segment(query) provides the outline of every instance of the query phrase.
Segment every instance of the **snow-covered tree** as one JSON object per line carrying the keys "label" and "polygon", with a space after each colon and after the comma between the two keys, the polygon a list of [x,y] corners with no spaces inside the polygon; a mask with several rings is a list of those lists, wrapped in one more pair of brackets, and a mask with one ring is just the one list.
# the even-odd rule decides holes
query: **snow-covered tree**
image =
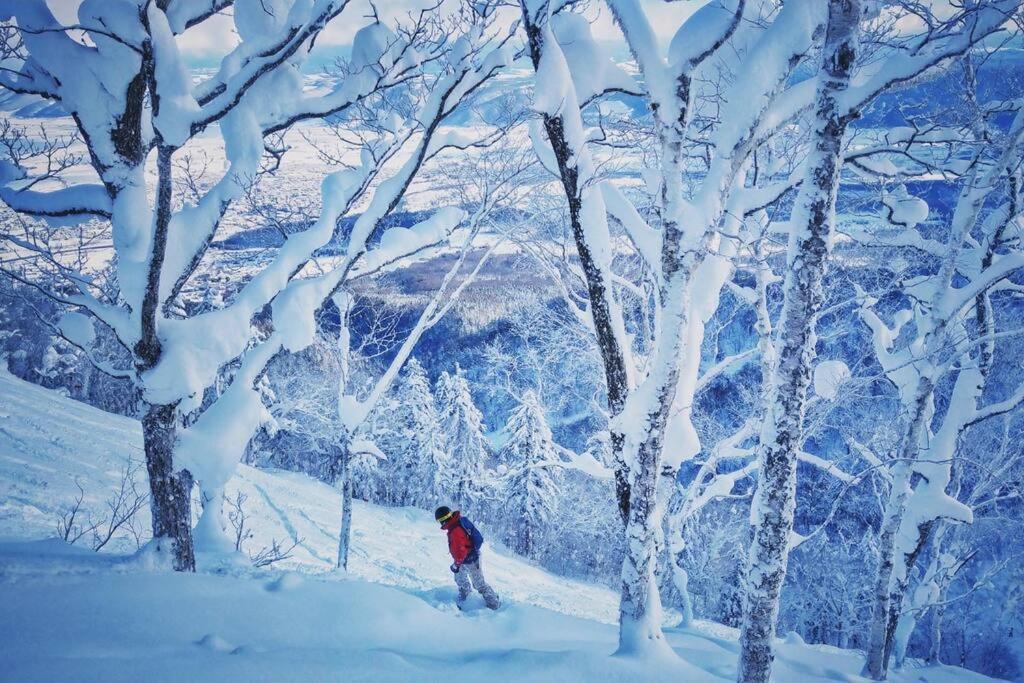
{"label": "snow-covered tree", "polygon": [[822,282],[830,249],[845,130],[852,116],[839,105],[839,97],[849,86],[857,56],[862,9],[859,0],[834,0],[828,4],[826,31],[814,104],[811,152],[791,218],[791,231],[784,305],[779,326],[778,355],[769,391],[768,413],[761,428],[758,481],[751,518],[755,533],[749,553],[737,680],[767,683],[772,669],[774,635],[794,518],[797,453],[801,446],[805,403],[813,366],[815,321],[823,299]]}
{"label": "snow-covered tree", "polygon": [[[820,64],[821,79],[793,79],[796,67],[821,53],[831,7],[822,2],[711,2],[684,22],[663,55],[645,8],[633,0],[611,0],[607,3],[629,46],[643,81],[630,79],[591,39],[586,20],[565,4],[526,0],[520,3],[530,56],[537,74],[534,107],[541,116],[532,133],[538,156],[563,187],[578,267],[571,274],[584,284],[582,296],[570,291],[567,300],[593,330],[604,368],[619,502],[627,534],[620,621],[620,652],[666,650],[659,629],[654,557],[665,499],[675,488],[679,467],[701,451],[690,415],[701,369],[704,327],[716,311],[736,254],[735,237],[744,219],[805,183],[812,164],[795,164],[787,124],[805,121],[805,113],[823,101],[817,87],[829,74]],[[939,34],[928,31],[906,41],[894,41],[887,69],[866,68],[862,82],[834,100],[833,170],[842,164],[842,127],[881,90],[906,81],[995,31],[1012,4],[969,9],[948,20]],[[591,149],[598,143],[608,144],[606,127],[588,132],[585,115],[609,92],[636,94],[645,100],[652,114],[653,160],[644,175],[653,207],[644,212],[616,184],[601,177]],[[638,282],[614,267],[622,249],[632,250],[643,265]],[[623,312],[646,307],[650,325],[636,323]],[[855,52],[842,52],[842,68],[853,71]],[[861,20],[860,6],[840,2],[839,8]],[[774,618],[771,596],[759,629]],[[813,158],[818,137],[804,141]],[[792,349],[806,349],[807,333]],[[609,215],[623,237],[610,230]],[[635,332],[646,327],[651,332],[644,338]]]}
{"label": "snow-covered tree", "polygon": [[456,505],[469,505],[476,499],[490,478],[486,468],[491,453],[484,435],[483,416],[476,406],[467,381],[461,369],[457,366],[454,373],[443,372],[437,380],[436,393],[444,454],[439,473],[440,493],[450,497]]}
{"label": "snow-covered tree", "polygon": [[[487,29],[489,12],[477,6],[461,15],[471,26],[441,25],[427,9],[395,31],[375,21],[357,32],[350,60],[330,76],[331,86],[313,95],[304,91],[301,69],[322,30],[350,6],[342,0],[253,2],[234,2],[234,24],[241,41],[212,76],[194,84],[175,36],[209,20],[230,3],[202,3],[174,0],[81,4],[78,23],[67,27],[57,20],[43,0],[0,2],[0,16],[19,36],[11,68],[4,69],[0,86],[57,102],[72,116],[94,179],[60,185],[67,163],[50,163],[62,154],[60,147],[43,146],[27,156],[8,154],[2,165],[0,198],[13,210],[35,218],[97,220],[109,225],[117,290],[106,294],[92,277],[30,240],[7,241],[7,247],[62,275],[68,286],[48,294],[111,331],[122,345],[126,365],[118,370],[136,381],[145,402],[143,430],[151,490],[154,547],[179,571],[195,568],[188,500],[194,478],[200,482],[205,500],[218,501],[252,434],[268,416],[255,384],[275,354],[305,348],[315,335],[314,314],[346,280],[445,239],[464,214],[449,208],[410,230],[376,240],[384,217],[396,208],[408,185],[430,155],[451,142],[433,135],[458,104],[502,67],[509,57],[503,41]],[[269,263],[250,278],[224,307],[190,316],[180,302],[207,256],[222,220],[257,175],[278,171],[284,151],[272,144],[273,137],[301,121],[342,114],[399,86],[422,94],[407,117],[394,116],[364,141],[359,159],[323,179],[319,216],[305,230],[291,234]],[[215,129],[223,138],[228,167],[210,187],[185,202],[175,198],[175,156],[199,136]],[[310,277],[306,267],[318,249],[332,240],[338,222],[358,201],[373,195],[348,235],[345,250],[324,273]],[[217,504],[206,506],[196,534],[212,547],[231,547]],[[204,403],[205,392],[227,371],[231,384],[211,403]],[[370,186],[391,159],[407,160],[371,193]],[[269,307],[273,329],[265,334],[254,329],[252,319]],[[32,275],[11,268],[6,274],[26,281]],[[183,415],[198,410],[187,428],[180,427]],[[146,168],[155,160],[155,181]]]}
{"label": "snow-covered tree", "polygon": [[833,0],[824,8],[824,36],[812,113],[810,155],[805,162],[804,175],[789,222],[790,238],[783,310],[778,327],[777,360],[770,390],[769,412],[761,431],[759,450],[759,478],[752,516],[754,539],[749,556],[738,681],[767,681],[771,672],[772,646],[780,592],[784,581],[794,517],[797,455],[801,447],[806,399],[815,353],[815,327],[822,300],[822,283],[833,238],[835,203],[844,156],[844,138],[847,126],[878,93],[921,74],[936,63],[969,50],[979,40],[997,30],[1013,4],[970,7],[947,21],[945,35],[924,34],[912,50],[896,46],[885,70],[867,70],[866,78],[856,81],[862,24],[879,8],[851,0]]}
{"label": "snow-covered tree", "polygon": [[[659,622],[660,604],[655,581],[656,550],[665,498],[676,488],[676,475],[682,462],[701,451],[690,417],[700,366],[704,326],[718,306],[720,292],[728,280],[735,243],[728,238],[745,215],[775,200],[794,183],[786,177],[764,188],[745,187],[752,156],[810,101],[806,83],[785,87],[790,74],[811,47],[817,25],[812,3],[788,3],[776,14],[767,3],[710,3],[681,26],[666,55],[662,55],[650,20],[637,1],[608,2],[644,78],[642,87],[613,65],[592,41],[585,20],[557,5],[541,2],[521,2],[538,84],[534,107],[542,114],[548,146],[534,142],[540,156],[560,181],[568,201],[574,241],[586,292],[583,305],[571,301],[583,320],[590,321],[604,365],[619,505],[626,528],[620,619],[620,653],[667,651]],[[615,90],[642,95],[652,112],[655,144],[651,189],[653,226],[618,187],[597,177],[580,108]],[[643,265],[640,285],[614,273],[610,214]],[[626,333],[623,301],[629,299],[650,307],[650,337],[637,344]],[[703,83],[722,87],[719,114],[691,129],[709,89]],[[695,136],[711,154],[687,153]],[[759,177],[775,180],[785,167],[777,164]],[[689,192],[682,186],[685,177],[695,178],[697,185]],[[710,163],[691,168],[692,159],[708,159]]]}
{"label": "snow-covered tree", "polygon": [[429,379],[420,361],[414,357],[408,361],[392,392],[379,403],[368,425],[368,433],[387,455],[386,475],[388,492],[387,501],[399,505],[418,505],[428,507],[438,499],[436,488],[444,452],[440,438],[440,426],[436,403]]}
{"label": "snow-covered tree", "polygon": [[505,428],[507,440],[498,455],[499,462],[506,467],[504,483],[506,509],[511,513],[508,522],[510,529],[511,547],[526,557],[535,557],[540,530],[547,526],[560,491],[556,482],[557,464],[561,459],[537,395],[532,391],[528,391],[523,395],[520,405],[512,414]]}
{"label": "snow-covered tree", "polygon": [[[998,335],[991,293],[1024,264],[1012,227],[1024,216],[1024,198],[1020,186],[1020,165],[1024,155],[1024,112],[1018,109],[1007,131],[1000,132],[978,121],[973,136],[966,130],[970,158],[944,240],[930,240],[916,232],[929,211],[926,203],[901,191],[884,200],[899,235],[881,234],[882,241],[913,245],[933,266],[905,283],[901,291],[902,306],[892,314],[894,324],[888,325],[873,308],[877,300],[867,296],[860,315],[871,329],[876,357],[899,397],[904,413],[904,433],[898,452],[887,473],[890,488],[879,536],[880,555],[874,588],[874,610],[866,671],[874,679],[884,679],[893,647],[905,647],[909,623],[904,619],[903,644],[895,642],[914,565],[931,536],[933,526],[940,519],[971,523],[973,511],[951,495],[952,468],[964,431],[985,419],[1011,411],[1024,400],[1024,384],[999,400],[982,400],[995,363]],[[952,387],[943,413],[936,406],[941,381],[952,376]]]}

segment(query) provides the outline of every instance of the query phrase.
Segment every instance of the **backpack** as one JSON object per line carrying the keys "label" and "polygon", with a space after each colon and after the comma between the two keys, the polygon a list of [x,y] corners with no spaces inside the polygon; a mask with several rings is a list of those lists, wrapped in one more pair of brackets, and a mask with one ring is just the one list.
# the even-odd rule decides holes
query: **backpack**
{"label": "backpack", "polygon": [[484,537],[480,531],[476,528],[474,524],[464,517],[460,517],[460,524],[469,537],[473,545],[473,553],[477,553],[484,542]]}

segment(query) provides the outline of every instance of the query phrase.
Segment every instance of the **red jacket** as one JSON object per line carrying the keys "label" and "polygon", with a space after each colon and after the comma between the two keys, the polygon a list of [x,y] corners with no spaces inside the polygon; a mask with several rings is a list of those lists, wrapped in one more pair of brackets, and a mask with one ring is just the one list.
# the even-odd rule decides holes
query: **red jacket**
{"label": "red jacket", "polygon": [[449,550],[456,564],[462,564],[473,551],[473,544],[469,535],[460,523],[460,511],[455,511],[449,519],[444,522],[442,528],[447,531]]}

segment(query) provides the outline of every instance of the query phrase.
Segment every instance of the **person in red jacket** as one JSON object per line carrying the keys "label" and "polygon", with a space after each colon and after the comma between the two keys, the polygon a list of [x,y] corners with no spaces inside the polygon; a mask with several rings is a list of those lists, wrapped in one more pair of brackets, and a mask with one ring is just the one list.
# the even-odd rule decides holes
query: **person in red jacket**
{"label": "person in red jacket", "polygon": [[454,561],[450,568],[453,573],[459,590],[457,603],[461,610],[473,587],[482,595],[488,608],[495,610],[500,606],[500,598],[483,576],[480,557],[483,537],[474,525],[457,510],[453,511],[448,506],[440,506],[435,513],[435,519],[441,524],[441,528],[447,532],[449,551]]}

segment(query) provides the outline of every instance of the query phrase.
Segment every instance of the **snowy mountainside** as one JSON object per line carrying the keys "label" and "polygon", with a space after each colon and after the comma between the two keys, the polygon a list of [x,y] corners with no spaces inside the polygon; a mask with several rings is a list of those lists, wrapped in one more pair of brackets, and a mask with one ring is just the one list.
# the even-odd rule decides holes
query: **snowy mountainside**
{"label": "snowy mountainside", "polygon": [[[292,557],[270,573],[206,559],[207,570],[193,576],[145,571],[145,556],[93,552],[52,539],[55,517],[75,497],[77,482],[86,493],[85,504],[96,515],[118,482],[125,460],[141,455],[139,423],[70,400],[5,373],[0,373],[0,539],[0,601],[8,618],[0,621],[0,670],[12,680],[305,680],[512,680],[733,680],[738,646],[734,630],[704,621],[691,630],[667,629],[667,636],[680,661],[644,662],[607,656],[615,650],[617,595],[609,589],[549,574],[490,542],[484,557],[486,571],[506,603],[496,614],[473,602],[467,613],[457,613],[443,538],[426,511],[410,508],[388,509],[356,502],[351,574],[343,577],[332,571],[340,498],[330,487],[302,475],[241,467],[227,495],[246,494],[247,522],[255,535],[243,546],[253,551],[271,541],[301,540]],[[779,644],[777,681],[858,680],[862,655],[825,646],[808,646],[792,634]],[[950,667],[910,668],[889,678],[894,681],[982,681],[982,676]],[[122,536],[115,550],[134,550],[134,541]],[[142,508],[142,527],[148,526],[148,509]]]}
{"label": "snowy mountainside", "polygon": [[[85,506],[98,517],[111,490],[117,487],[124,462],[130,457],[138,461],[142,456],[139,422],[103,412],[18,379],[3,370],[0,381],[0,538],[45,538],[53,535],[57,516],[75,499],[77,481],[86,493]],[[246,525],[254,534],[242,547],[253,553],[277,540],[287,546],[298,540],[291,558],[280,563],[279,567],[315,573],[329,572],[334,568],[341,504],[340,494],[325,484],[301,474],[279,471],[264,471],[242,465],[225,495],[233,501],[240,490],[245,497]],[[350,572],[356,577],[417,590],[430,590],[451,584],[444,538],[427,511],[413,508],[386,508],[355,501]],[[505,551],[488,539],[487,571],[511,598],[611,624],[615,622],[618,597],[606,588],[551,575]],[[122,534],[113,547],[123,551],[135,550],[134,540]],[[139,511],[141,528],[149,529],[148,505]]]}

